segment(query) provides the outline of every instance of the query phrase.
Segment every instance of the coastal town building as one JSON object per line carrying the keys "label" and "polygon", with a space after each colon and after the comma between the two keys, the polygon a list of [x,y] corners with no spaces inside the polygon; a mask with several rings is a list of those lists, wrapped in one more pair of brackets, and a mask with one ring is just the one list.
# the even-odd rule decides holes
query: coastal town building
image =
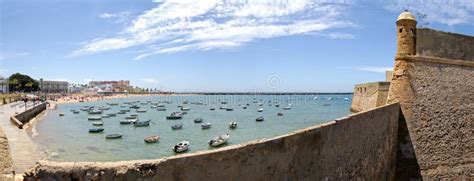
{"label": "coastal town building", "polygon": [[4,77],[0,75],[0,93],[8,93],[9,91],[9,89],[8,80]]}
{"label": "coastal town building", "polygon": [[96,88],[101,92],[128,92],[134,87],[130,86],[130,81],[126,80],[120,80],[118,81],[93,81],[89,82],[89,87],[92,88]]}
{"label": "coastal town building", "polygon": [[47,93],[67,93],[68,91],[68,85],[69,85],[67,81],[55,81],[43,80],[39,80],[39,85],[42,92]]}

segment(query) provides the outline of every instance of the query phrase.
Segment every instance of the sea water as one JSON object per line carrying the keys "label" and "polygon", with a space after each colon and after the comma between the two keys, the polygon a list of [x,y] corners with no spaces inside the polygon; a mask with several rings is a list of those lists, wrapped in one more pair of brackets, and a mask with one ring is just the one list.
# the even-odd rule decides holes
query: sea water
{"label": "sea water", "polygon": [[[203,150],[217,149],[208,145],[208,141],[217,136],[228,133],[231,137],[225,146],[233,145],[258,139],[269,138],[289,133],[296,130],[323,123],[348,115],[351,101],[351,95],[299,95],[192,95],[188,96],[131,96],[127,98],[91,102],[60,104],[56,110],[49,110],[42,120],[38,121],[34,129],[36,133],[33,139],[45,154],[49,160],[66,161],[111,161],[160,158],[173,155],[172,147],[177,143],[184,140],[189,140],[190,145],[188,153]],[[146,109],[146,113],[138,113],[133,109],[128,113],[108,118],[102,118],[103,126],[93,126],[92,121],[88,121],[88,117],[101,115],[90,115],[86,112],[81,110],[79,114],[72,114],[71,109],[79,110],[85,106],[107,106],[106,103],[119,103],[103,113],[116,113],[122,109],[128,109],[129,105],[123,102],[141,101],[137,104],[142,109]],[[129,114],[138,114],[140,120],[152,119],[149,127],[136,127],[132,125],[121,125],[118,120],[124,120]],[[179,105],[191,108],[180,120],[167,120],[166,116],[175,111],[180,111]],[[160,103],[165,105],[166,111],[158,111],[149,103],[144,106],[140,103],[170,101],[170,104]],[[201,123],[194,123],[195,118],[203,118],[203,123],[210,122],[213,126],[209,129],[201,129]],[[151,135],[160,135],[160,140],[156,143],[145,143],[144,138]],[[105,139],[105,134],[122,133],[123,137],[119,139]],[[89,128],[104,128],[104,133],[88,133]],[[170,126],[183,122],[183,128],[179,130],[172,130]],[[239,126],[235,129],[230,129],[228,124],[232,121],[236,121]],[[263,122],[256,122],[255,119],[261,116],[265,117]],[[233,108],[233,111],[227,111],[219,107]],[[291,110],[283,110],[283,108],[291,105]],[[277,112],[282,112],[284,116],[277,116]],[[263,112],[258,112],[258,108],[264,108]],[[65,112],[64,116],[58,115]],[[215,108],[214,112],[209,108]],[[203,105],[195,104],[199,102]]]}

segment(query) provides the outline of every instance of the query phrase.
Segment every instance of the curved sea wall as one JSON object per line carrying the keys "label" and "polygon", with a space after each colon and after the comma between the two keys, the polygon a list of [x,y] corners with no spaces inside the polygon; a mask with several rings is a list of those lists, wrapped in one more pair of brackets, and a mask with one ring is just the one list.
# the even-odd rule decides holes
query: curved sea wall
{"label": "curved sea wall", "polygon": [[15,115],[10,118],[12,122],[13,123],[21,129],[22,129],[24,125],[28,123],[31,119],[35,117],[42,112],[47,109],[47,103],[45,102],[43,102],[25,111]]}
{"label": "curved sea wall", "polygon": [[394,179],[398,121],[400,108],[398,104],[392,104],[375,109],[359,113],[320,125],[315,126],[296,131],[276,138],[254,141],[242,144],[224,147],[220,149],[180,155],[156,160],[143,160],[116,162],[63,162],[41,161],[33,168],[24,174],[26,180],[40,179],[45,180],[321,180],[325,179],[334,180],[362,179],[367,180],[390,180]]}

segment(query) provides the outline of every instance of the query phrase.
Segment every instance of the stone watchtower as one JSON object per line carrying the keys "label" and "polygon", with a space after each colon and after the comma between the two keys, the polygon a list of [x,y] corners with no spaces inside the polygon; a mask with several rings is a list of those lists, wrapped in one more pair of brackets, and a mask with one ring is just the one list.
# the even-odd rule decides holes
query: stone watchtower
{"label": "stone watchtower", "polygon": [[415,55],[416,53],[416,26],[417,22],[415,16],[406,10],[405,12],[401,13],[397,19],[396,23],[397,27],[397,55],[395,56]]}
{"label": "stone watchtower", "polygon": [[[403,60],[406,56],[412,56],[416,54],[416,25],[417,23],[416,18],[411,12],[406,11],[401,13],[398,17],[396,22],[397,30],[397,50],[395,58],[395,63],[393,77],[392,76],[391,86],[387,100],[387,103],[393,103],[393,102],[406,100],[408,99],[401,99],[402,97],[405,98],[413,96],[414,95],[405,95],[411,92],[411,87],[408,82],[407,72],[409,63]],[[394,93],[394,91],[398,93],[406,93],[404,94],[398,94]]]}

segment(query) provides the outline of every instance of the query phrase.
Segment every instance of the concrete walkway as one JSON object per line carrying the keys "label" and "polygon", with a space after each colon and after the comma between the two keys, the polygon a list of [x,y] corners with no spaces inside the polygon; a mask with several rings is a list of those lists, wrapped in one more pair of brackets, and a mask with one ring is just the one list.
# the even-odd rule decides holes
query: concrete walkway
{"label": "concrete walkway", "polygon": [[16,176],[20,176],[28,169],[34,166],[36,162],[41,158],[35,145],[27,133],[25,129],[19,129],[14,125],[10,121],[10,117],[16,112],[20,112],[24,111],[24,104],[14,103],[4,105],[0,106],[0,125],[3,129],[8,139],[10,149],[10,153],[13,161],[13,168],[15,172]]}

